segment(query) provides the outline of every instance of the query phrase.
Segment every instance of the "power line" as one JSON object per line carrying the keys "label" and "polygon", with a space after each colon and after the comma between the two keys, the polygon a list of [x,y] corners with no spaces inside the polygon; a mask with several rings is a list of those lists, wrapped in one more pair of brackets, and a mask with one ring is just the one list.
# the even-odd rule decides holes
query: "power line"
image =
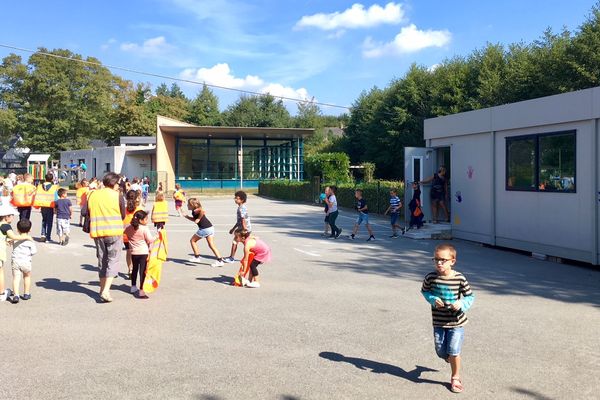
{"label": "power line", "polygon": [[[0,43],[0,47],[35,54],[39,54],[45,56],[97,66],[104,67],[110,69],[118,70],[141,75],[153,77],[198,85],[205,85],[212,88],[227,90],[245,94],[262,96],[267,93],[263,93],[217,85],[164,75],[137,70],[129,68],[89,61],[81,59],[76,59],[45,52],[9,45]],[[282,96],[272,96],[279,99],[291,101],[299,103],[308,103],[326,107],[339,108],[347,110],[351,110],[351,107],[344,106],[314,101],[314,96],[311,101],[304,99],[300,99]]]}

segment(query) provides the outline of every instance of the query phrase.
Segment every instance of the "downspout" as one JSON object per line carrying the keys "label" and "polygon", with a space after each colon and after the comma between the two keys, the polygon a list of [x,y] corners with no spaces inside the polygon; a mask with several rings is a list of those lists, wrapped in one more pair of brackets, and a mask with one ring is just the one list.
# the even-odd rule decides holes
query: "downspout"
{"label": "downspout", "polygon": [[496,169],[497,171],[496,162],[496,131],[491,131],[492,147],[491,145],[492,153],[492,204],[491,211],[492,209],[491,222],[491,245],[496,246],[496,207],[497,193],[497,189],[496,182],[497,184]]}
{"label": "downspout", "polygon": [[[591,176],[593,180],[592,185],[593,190],[592,197],[592,215],[594,221],[592,225],[593,229],[592,235],[593,241],[593,252],[591,260],[593,265],[599,265],[599,259],[598,255],[599,249],[599,220],[598,203],[600,200],[600,196],[598,182],[598,168],[599,170],[598,149],[599,119],[597,117],[594,121],[592,140],[592,151],[594,170]],[[576,150],[581,147],[576,145]],[[575,158],[577,160],[577,154]]]}

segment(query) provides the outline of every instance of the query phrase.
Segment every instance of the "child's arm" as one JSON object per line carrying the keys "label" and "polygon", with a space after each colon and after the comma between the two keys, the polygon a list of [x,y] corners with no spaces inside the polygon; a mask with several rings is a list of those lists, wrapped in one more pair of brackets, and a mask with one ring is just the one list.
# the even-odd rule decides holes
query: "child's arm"
{"label": "child's arm", "polygon": [[22,234],[16,235],[13,230],[9,230],[6,235],[8,238],[14,241],[19,240],[29,240],[33,241],[33,239],[30,235],[26,234]]}
{"label": "child's arm", "polygon": [[69,214],[69,219],[72,219],[73,211],[73,209],[72,204],[69,208],[70,213]]}
{"label": "child's arm", "polygon": [[391,208],[391,204],[386,210],[383,215],[387,215]]}
{"label": "child's arm", "polygon": [[244,255],[241,261],[242,267],[243,265],[243,270],[246,272],[248,268],[248,262],[250,250],[250,245],[249,247],[247,243],[244,246]]}
{"label": "child's arm", "polygon": [[441,308],[445,306],[443,301],[438,297],[433,294],[434,293],[429,290],[431,289],[431,285],[427,277],[426,277],[423,282],[421,290],[421,293],[428,303],[432,306],[437,308]]}
{"label": "child's arm", "polygon": [[470,287],[470,285],[465,278],[460,285],[459,292],[462,296],[462,299],[458,300],[452,304],[452,310],[461,310],[464,312],[468,311],[472,305],[474,301],[474,295]]}

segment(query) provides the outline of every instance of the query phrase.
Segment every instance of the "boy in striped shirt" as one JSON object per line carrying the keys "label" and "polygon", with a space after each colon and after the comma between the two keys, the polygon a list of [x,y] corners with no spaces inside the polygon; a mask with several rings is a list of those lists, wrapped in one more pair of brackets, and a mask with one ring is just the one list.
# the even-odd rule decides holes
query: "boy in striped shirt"
{"label": "boy in striped shirt", "polygon": [[464,390],[460,376],[460,369],[461,363],[460,354],[464,337],[464,326],[468,322],[465,313],[471,306],[475,297],[465,276],[452,268],[456,262],[456,249],[451,244],[441,244],[436,247],[433,260],[437,271],[427,274],[422,285],[421,293],[431,305],[434,333],[435,350],[438,356],[451,364],[451,392],[460,393]]}
{"label": "boy in striped shirt", "polygon": [[385,211],[384,215],[390,213],[390,222],[392,229],[392,234],[389,238],[398,238],[397,229],[401,227],[398,223],[399,213],[402,206],[402,203],[400,199],[397,195],[397,191],[393,188],[390,192],[390,198],[389,202],[390,204],[386,211]]}

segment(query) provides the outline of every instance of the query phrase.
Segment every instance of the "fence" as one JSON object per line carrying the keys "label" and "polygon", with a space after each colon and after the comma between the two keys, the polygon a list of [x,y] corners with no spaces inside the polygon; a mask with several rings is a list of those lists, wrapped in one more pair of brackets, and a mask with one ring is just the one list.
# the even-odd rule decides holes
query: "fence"
{"label": "fence", "polygon": [[338,186],[336,196],[339,206],[350,208],[354,208],[356,203],[355,194],[356,189],[363,189],[363,196],[367,201],[370,212],[382,214],[389,207],[390,190],[395,189],[400,199],[403,199],[404,193],[404,183],[393,181],[375,181],[371,183],[355,184],[341,184],[331,183],[316,185],[312,182],[302,182],[283,180],[265,181],[259,183],[259,195],[262,195],[279,199],[303,202],[319,202],[319,195],[324,192],[324,187],[332,185]]}

